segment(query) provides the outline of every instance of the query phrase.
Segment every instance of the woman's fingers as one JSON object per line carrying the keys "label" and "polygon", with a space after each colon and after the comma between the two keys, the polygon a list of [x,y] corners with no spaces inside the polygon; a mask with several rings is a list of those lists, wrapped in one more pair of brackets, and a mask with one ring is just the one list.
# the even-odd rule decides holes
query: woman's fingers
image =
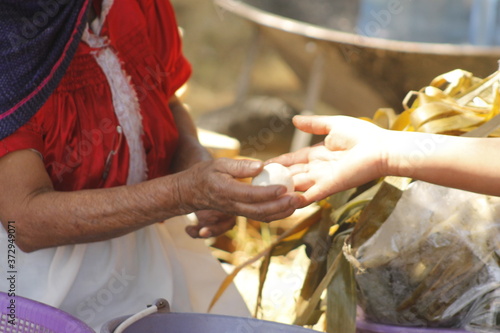
{"label": "woman's fingers", "polygon": [[311,176],[310,174],[306,173],[301,173],[294,175],[293,180],[294,180],[295,188],[296,191],[305,191],[315,184],[316,182]]}
{"label": "woman's fingers", "polygon": [[302,163],[306,162],[307,154],[287,153],[270,159],[266,161],[266,164],[273,163],[277,163],[281,164],[285,166],[289,166],[298,163]]}
{"label": "woman's fingers", "polygon": [[272,201],[277,199],[287,192],[287,188],[283,185],[255,186],[233,180],[230,180],[216,192],[212,193],[214,202],[216,200],[222,200],[234,202],[250,203],[248,204]]}
{"label": "woman's fingers", "polygon": [[199,233],[200,237],[205,238],[212,237],[216,237],[220,235],[233,228],[235,224],[236,220],[235,217],[231,217],[233,218],[223,220],[218,222],[219,223],[215,224],[204,226],[200,229]]}
{"label": "woman's fingers", "polygon": [[302,194],[305,206],[306,205],[321,200],[333,193],[330,189],[323,184],[319,183],[318,183],[312,186],[308,189]]}
{"label": "woman's fingers", "polygon": [[293,213],[295,209],[302,205],[303,200],[300,194],[296,193],[287,193],[278,199],[271,201],[256,203],[249,203],[239,202],[235,203],[234,207],[236,211],[240,212],[240,215],[259,221],[268,222],[287,217]]}
{"label": "woman's fingers", "polygon": [[236,220],[236,216],[224,213],[219,211],[213,210],[202,210],[196,212],[197,221],[197,225],[190,225],[185,228],[186,232],[193,238],[203,238],[216,237],[233,228],[235,224]]}
{"label": "woman's fingers", "polygon": [[310,152],[313,147],[307,147],[299,150],[295,152],[287,153],[267,160],[265,164],[274,163],[278,163],[288,167],[289,166],[301,163],[307,163]]}
{"label": "woman's fingers", "polygon": [[226,158],[221,158],[214,161],[214,167],[215,171],[227,174],[235,178],[243,178],[254,177],[259,174],[262,170],[264,165],[262,161],[240,159],[238,160]]}
{"label": "woman's fingers", "polygon": [[204,238],[215,237],[220,235],[233,228],[235,224],[236,220],[235,216],[228,216],[220,219],[217,223],[208,224],[202,224],[199,233],[199,237]]}
{"label": "woman's fingers", "polygon": [[185,230],[188,235],[193,238],[199,238],[201,237],[199,233],[199,232],[202,227],[203,226],[197,225],[190,225],[186,226]]}
{"label": "woman's fingers", "polygon": [[325,135],[329,133],[331,129],[332,119],[334,117],[328,116],[295,116],[293,119],[293,123],[298,129],[308,133],[319,135]]}

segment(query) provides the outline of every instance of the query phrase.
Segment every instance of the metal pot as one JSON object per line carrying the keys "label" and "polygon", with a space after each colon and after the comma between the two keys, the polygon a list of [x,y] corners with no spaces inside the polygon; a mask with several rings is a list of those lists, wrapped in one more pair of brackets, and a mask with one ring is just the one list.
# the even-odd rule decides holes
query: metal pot
{"label": "metal pot", "polygon": [[[320,73],[322,89],[317,88],[312,96],[321,95],[321,99],[345,114],[371,117],[379,107],[393,107],[397,112],[402,110],[401,102],[409,90],[417,90],[427,85],[436,76],[457,68],[468,70],[477,76],[484,77],[495,71],[500,54],[500,44],[496,18],[489,16],[497,14],[497,8],[489,10],[475,7],[484,1],[444,0],[409,1],[353,0],[214,0],[220,7],[248,20],[270,41],[305,85]],[[485,12],[484,18],[480,15],[475,15],[480,10]],[[392,8],[397,3],[399,8]]]}

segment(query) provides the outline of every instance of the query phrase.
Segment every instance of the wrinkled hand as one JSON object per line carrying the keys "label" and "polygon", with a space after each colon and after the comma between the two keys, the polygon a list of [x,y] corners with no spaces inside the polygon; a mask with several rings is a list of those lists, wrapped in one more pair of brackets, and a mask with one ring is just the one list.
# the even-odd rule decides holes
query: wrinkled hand
{"label": "wrinkled hand", "polygon": [[301,197],[295,193],[286,193],[286,187],[281,185],[259,186],[253,186],[237,180],[239,178],[255,177],[263,170],[263,163],[259,161],[245,160],[237,160],[222,158],[212,161],[200,162],[182,173],[181,177],[179,194],[183,203],[188,203],[192,211],[209,210],[215,210],[231,215],[241,215],[255,220],[268,222],[290,216],[301,203]]}
{"label": "wrinkled hand", "polygon": [[306,148],[271,159],[267,163],[276,162],[288,166],[293,175],[297,191],[305,191],[303,195],[305,204],[320,200],[332,194],[358,186],[383,175],[384,148],[388,141],[388,132],[369,122],[346,116],[296,116],[293,120],[295,126],[299,129],[306,132],[319,135],[327,135],[324,142],[318,145]]}
{"label": "wrinkled hand", "polygon": [[191,225],[186,227],[186,232],[193,238],[203,238],[216,237],[233,228],[235,224],[236,220],[236,216],[214,210],[203,210],[195,212],[195,213],[199,222],[195,225]]}

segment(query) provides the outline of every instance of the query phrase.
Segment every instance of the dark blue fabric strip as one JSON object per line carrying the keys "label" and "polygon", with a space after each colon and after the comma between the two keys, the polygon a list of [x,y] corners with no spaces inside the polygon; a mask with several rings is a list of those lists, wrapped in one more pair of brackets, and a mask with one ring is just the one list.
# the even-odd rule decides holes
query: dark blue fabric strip
{"label": "dark blue fabric strip", "polygon": [[78,46],[86,21],[86,12],[89,0],[0,0],[0,139],[11,134],[30,119],[46,101],[61,80]]}

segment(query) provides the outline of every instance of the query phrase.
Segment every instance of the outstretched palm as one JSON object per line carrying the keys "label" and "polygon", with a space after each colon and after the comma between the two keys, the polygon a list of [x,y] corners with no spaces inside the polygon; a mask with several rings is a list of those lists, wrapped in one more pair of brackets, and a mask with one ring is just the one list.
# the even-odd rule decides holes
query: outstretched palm
{"label": "outstretched palm", "polygon": [[318,145],[280,156],[271,160],[288,166],[294,176],[294,182],[298,191],[304,191],[305,204],[322,199],[334,193],[358,186],[383,175],[382,169],[384,154],[384,147],[386,140],[386,131],[365,121],[345,116],[324,117],[318,116],[307,117],[294,117],[294,123],[297,128],[306,132],[321,135],[327,134],[325,141]]}

